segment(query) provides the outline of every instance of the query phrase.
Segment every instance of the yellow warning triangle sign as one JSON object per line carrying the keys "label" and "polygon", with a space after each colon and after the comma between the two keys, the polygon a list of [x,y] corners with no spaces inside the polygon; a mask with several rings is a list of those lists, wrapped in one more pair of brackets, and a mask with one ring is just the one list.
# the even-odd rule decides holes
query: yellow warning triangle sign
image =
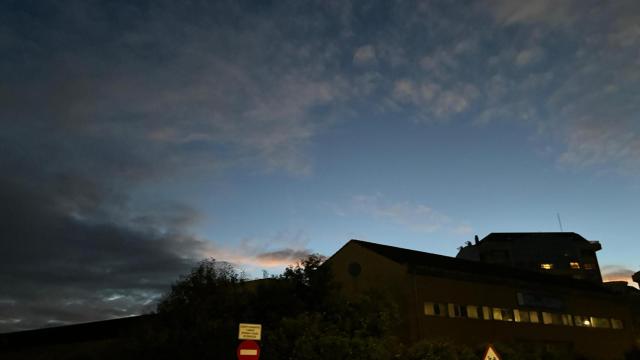
{"label": "yellow warning triangle sign", "polygon": [[492,345],[489,345],[483,358],[483,360],[501,360],[500,356],[498,354],[495,350]]}

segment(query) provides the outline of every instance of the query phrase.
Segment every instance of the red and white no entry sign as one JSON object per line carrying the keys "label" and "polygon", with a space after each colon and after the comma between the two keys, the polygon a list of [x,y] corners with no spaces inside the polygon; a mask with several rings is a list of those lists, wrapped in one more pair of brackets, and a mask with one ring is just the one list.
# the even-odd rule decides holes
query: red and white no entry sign
{"label": "red and white no entry sign", "polygon": [[240,343],[237,349],[237,354],[238,360],[259,360],[260,348],[257,342],[252,340],[245,340]]}

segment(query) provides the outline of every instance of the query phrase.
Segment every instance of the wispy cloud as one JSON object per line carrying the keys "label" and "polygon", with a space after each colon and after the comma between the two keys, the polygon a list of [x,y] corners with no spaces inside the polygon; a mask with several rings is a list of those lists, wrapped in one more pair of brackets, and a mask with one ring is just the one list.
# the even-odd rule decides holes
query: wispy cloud
{"label": "wispy cloud", "polygon": [[[305,9],[286,2],[274,4],[269,16],[244,9],[242,5],[205,4],[181,7],[164,4],[123,8],[121,16],[138,15],[137,25],[124,31],[101,22],[100,7],[77,4],[71,7],[53,6],[51,10],[59,13],[50,26],[58,29],[54,38],[33,32],[39,20],[28,15],[18,21],[7,15],[1,38],[9,56],[3,59],[6,80],[0,86],[2,117],[40,123],[6,133],[6,140],[20,136],[57,139],[41,146],[55,148],[80,136],[99,136],[105,146],[117,145],[128,159],[150,167],[149,153],[162,153],[166,161],[153,167],[172,168],[190,166],[217,168],[243,165],[298,174],[312,174],[313,160],[306,151],[318,134],[337,120],[353,116],[358,104],[371,104],[366,110],[382,112],[391,117],[426,123],[457,120],[489,125],[500,120],[523,123],[566,149],[558,155],[560,165],[587,164],[599,157],[624,168],[633,162],[636,147],[623,137],[630,133],[637,135],[639,64],[634,50],[640,41],[637,17],[639,3],[629,0],[599,4],[575,0],[533,0],[523,4],[502,0],[488,0],[465,10],[424,2],[407,2],[396,7],[380,2],[362,9],[348,1]],[[70,24],[84,25],[89,38],[101,39],[103,51],[95,53],[93,43],[77,39]],[[357,31],[361,18],[385,13],[377,27],[385,31]],[[242,22],[234,25],[220,18],[214,32],[207,18],[216,14],[242,14]],[[612,141],[584,135],[598,124]],[[630,144],[619,151],[610,151],[617,138]],[[177,13],[186,13],[191,25],[185,28]],[[16,76],[11,74],[31,73],[40,68],[43,76]],[[606,130],[611,127],[625,127],[622,132]],[[585,140],[588,150],[575,146]],[[421,40],[406,34],[421,34]]]}
{"label": "wispy cloud", "polygon": [[364,46],[358,47],[354,53],[353,60],[355,64],[360,65],[365,65],[374,62],[376,59],[376,55],[375,48],[371,45],[366,45]]}
{"label": "wispy cloud", "polygon": [[636,171],[640,170],[640,130],[639,126],[617,122],[607,123],[582,121],[569,131],[566,151],[560,157],[561,164],[583,167],[602,165],[607,165],[612,162],[622,165],[626,169]]}
{"label": "wispy cloud", "polygon": [[544,55],[544,50],[539,47],[533,47],[531,48],[524,49],[517,53],[515,60],[515,63],[520,66],[524,66],[540,61]]}
{"label": "wispy cloud", "polygon": [[497,20],[505,24],[524,23],[543,23],[555,25],[566,24],[572,20],[579,2],[574,0],[534,0],[519,4],[515,2],[507,0],[487,0],[485,3],[493,12]]}
{"label": "wispy cloud", "polygon": [[308,246],[310,240],[305,231],[300,230],[294,231],[288,230],[278,232],[270,236],[256,237],[248,237],[235,241],[230,241],[210,247],[205,253],[208,257],[212,257],[220,260],[228,262],[240,268],[255,272],[260,270],[281,271],[288,266],[296,263],[307,256],[312,253]]}
{"label": "wispy cloud", "polygon": [[638,284],[633,281],[631,276],[636,272],[626,267],[617,265],[605,265],[601,267],[603,277],[603,281],[626,281],[631,286],[638,288]]}
{"label": "wispy cloud", "polygon": [[456,221],[450,217],[426,205],[412,203],[408,201],[398,202],[392,202],[388,201],[380,194],[374,195],[359,195],[352,197],[350,207],[353,211],[367,215],[380,220],[404,227],[412,231],[426,233],[430,233],[440,231],[469,234],[471,230],[470,226]]}
{"label": "wispy cloud", "polygon": [[[0,86],[0,92],[13,94],[0,100],[3,118],[22,118],[22,129],[45,139],[59,134],[72,144],[75,138],[99,135],[103,142],[118,145],[132,156],[150,163],[148,151],[167,154],[164,164],[172,169],[192,165],[213,167],[234,164],[243,164],[304,174],[311,170],[303,149],[331,118],[327,107],[321,117],[313,115],[316,108],[330,105],[345,95],[340,74],[326,72],[326,62],[332,61],[318,43],[294,45],[280,33],[278,19],[254,19],[254,30],[249,33],[222,25],[213,32],[206,23],[183,27],[172,7],[158,4],[148,9],[136,8],[140,25],[122,33],[116,23],[100,25],[100,6],[76,5],[53,7],[70,23],[81,23],[88,27],[87,38],[100,37],[103,52],[93,52],[93,43],[78,40],[71,46],[65,42],[73,27],[55,23],[61,35],[48,43],[35,43],[29,49],[20,46],[26,39],[13,35],[12,51],[33,59],[27,64],[17,62],[10,65],[15,70],[27,71],[29,66],[46,69],[46,73],[36,78],[8,79]],[[204,5],[200,8],[187,6],[182,10],[193,11],[192,15],[216,12],[215,5]],[[57,124],[47,129],[48,133],[38,134],[34,123],[42,122],[45,112],[47,124]],[[18,35],[38,19],[26,18],[24,24],[16,25]],[[153,54],[163,54],[164,59],[154,59]],[[243,11],[232,7],[226,11]],[[40,51],[47,56],[35,56]],[[105,63],[118,65],[105,67]]]}

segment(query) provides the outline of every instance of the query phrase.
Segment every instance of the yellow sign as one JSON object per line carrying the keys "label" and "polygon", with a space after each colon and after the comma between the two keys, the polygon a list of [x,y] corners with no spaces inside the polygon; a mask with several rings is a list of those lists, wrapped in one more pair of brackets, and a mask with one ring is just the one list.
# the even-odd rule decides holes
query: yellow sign
{"label": "yellow sign", "polygon": [[497,353],[494,348],[490,345],[489,345],[483,358],[483,360],[501,360],[500,356]]}
{"label": "yellow sign", "polygon": [[255,324],[239,323],[239,331],[238,340],[261,340],[261,324]]}

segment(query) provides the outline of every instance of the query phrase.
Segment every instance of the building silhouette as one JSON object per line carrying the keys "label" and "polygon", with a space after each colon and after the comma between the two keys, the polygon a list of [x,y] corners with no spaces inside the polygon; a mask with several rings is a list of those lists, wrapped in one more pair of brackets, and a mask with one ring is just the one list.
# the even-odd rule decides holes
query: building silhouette
{"label": "building silhouette", "polygon": [[576,279],[584,279],[599,283],[603,282],[596,254],[602,248],[599,241],[589,241],[580,235],[573,232],[531,232],[529,233],[491,233],[479,241],[476,235],[474,243],[468,242],[460,250],[455,258],[484,262],[482,263],[499,264],[519,268],[559,275],[569,276]]}
{"label": "building silhouette", "polygon": [[[504,342],[534,343],[553,347],[572,356],[581,356],[588,359],[620,359],[640,345],[638,310],[639,291],[625,285],[625,295],[602,283],[595,252],[600,249],[599,243],[588,241],[576,234],[542,233],[520,234],[492,234],[462,249],[456,258],[358,240],[351,240],[327,260],[341,289],[348,295],[355,295],[372,288],[394,296],[403,317],[403,325],[397,333],[409,342],[425,339],[448,339],[473,346]],[[540,242],[541,246],[532,246],[526,241]],[[572,268],[571,262],[579,262],[580,268]],[[549,270],[539,264],[553,264]]]}
{"label": "building silhouette", "polygon": [[[330,269],[339,288],[347,297],[362,294],[371,289],[378,290],[395,300],[401,314],[401,323],[396,333],[407,345],[420,340],[447,340],[476,347],[493,343],[500,352],[499,344],[512,342],[543,345],[567,354],[566,358],[603,359],[638,359],[640,344],[640,291],[622,282],[602,283],[596,253],[601,247],[599,242],[589,241],[574,233],[493,233],[461,248],[456,258],[358,240],[350,240],[323,264]],[[116,348],[127,349],[134,334],[157,327],[158,317],[153,315],[5,334],[0,334],[0,359],[63,358],[69,354],[85,354]],[[634,282],[640,281],[639,272],[633,275]]]}

